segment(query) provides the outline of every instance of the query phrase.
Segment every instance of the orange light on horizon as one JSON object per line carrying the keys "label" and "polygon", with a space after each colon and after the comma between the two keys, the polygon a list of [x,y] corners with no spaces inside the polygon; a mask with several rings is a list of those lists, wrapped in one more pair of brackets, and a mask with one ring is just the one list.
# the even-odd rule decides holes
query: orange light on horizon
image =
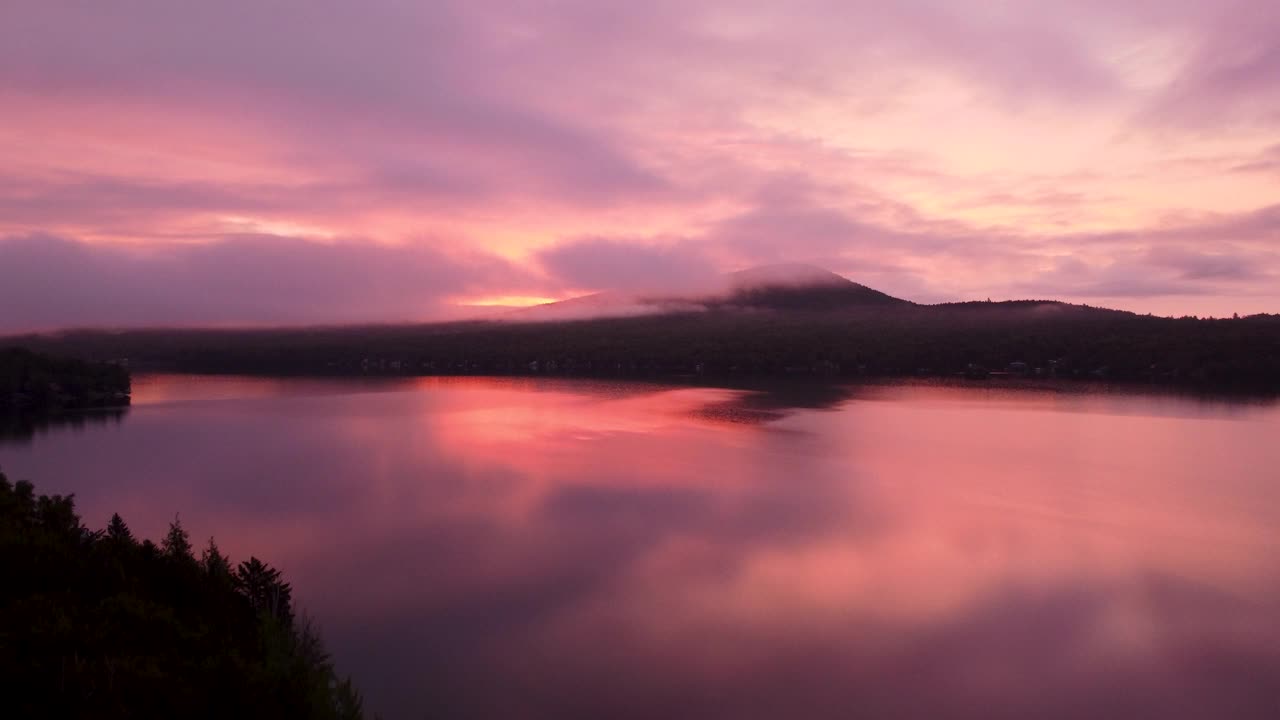
{"label": "orange light on horizon", "polygon": [[530,307],[555,302],[563,298],[539,296],[513,295],[498,295],[494,296],[485,296],[458,301],[454,304],[463,307]]}

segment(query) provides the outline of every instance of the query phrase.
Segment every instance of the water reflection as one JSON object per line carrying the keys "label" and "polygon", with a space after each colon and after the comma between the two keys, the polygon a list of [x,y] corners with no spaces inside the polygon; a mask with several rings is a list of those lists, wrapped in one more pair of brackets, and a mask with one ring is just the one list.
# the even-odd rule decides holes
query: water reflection
{"label": "water reflection", "polygon": [[1273,405],[1039,388],[908,386],[707,388],[524,379],[431,379],[358,383],[158,378],[135,385],[135,408],[126,422],[81,433],[49,433],[28,446],[0,448],[0,463],[11,476],[34,478],[47,492],[75,492],[88,521],[99,524],[116,509],[138,530],[156,537],[177,510],[197,538],[216,532],[221,546],[239,558],[253,552],[283,566],[309,611],[319,619],[341,666],[352,670],[383,717],[713,718],[982,717],[1274,717],[1280,677],[1280,511],[1274,486],[1280,414]]}
{"label": "water reflection", "polygon": [[128,411],[128,407],[118,407],[52,412],[0,412],[0,445],[20,445],[32,443],[36,436],[58,429],[80,432],[96,426],[119,423]]}

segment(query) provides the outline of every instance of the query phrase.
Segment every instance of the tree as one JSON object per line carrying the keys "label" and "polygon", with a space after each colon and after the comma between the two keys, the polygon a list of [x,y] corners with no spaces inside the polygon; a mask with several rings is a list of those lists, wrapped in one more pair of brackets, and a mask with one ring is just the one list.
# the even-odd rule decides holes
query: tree
{"label": "tree", "polygon": [[281,580],[279,571],[263,563],[254,556],[247,561],[241,562],[238,567],[235,578],[236,589],[249,600],[250,604],[256,612],[266,614],[276,619],[286,626],[292,626],[293,615],[291,605],[291,586]]}
{"label": "tree", "polygon": [[254,557],[234,572],[212,539],[198,562],[192,558],[188,536],[176,519],[159,547],[147,539],[138,544],[118,513],[103,531],[89,531],[80,521],[70,496],[36,496],[30,483],[12,484],[0,473],[0,704],[0,717],[91,717],[105,720],[186,717],[360,718],[360,697],[348,681],[340,682],[315,630],[307,621],[294,622],[290,588],[277,571]]}
{"label": "tree", "polygon": [[179,560],[194,560],[189,535],[181,525],[179,518],[170,523],[168,532],[161,544],[162,553],[167,557]]}
{"label": "tree", "polygon": [[232,572],[229,560],[221,553],[212,536],[210,537],[207,548],[202,552],[200,563],[202,568],[210,578],[220,581],[231,581]]}
{"label": "tree", "polygon": [[129,528],[118,513],[113,513],[106,529],[106,537],[112,542],[123,545],[126,544],[131,545],[137,543]]}
{"label": "tree", "polygon": [[351,677],[347,678],[337,683],[334,689],[335,716],[340,720],[358,720],[363,717],[363,698],[360,692],[354,686]]}

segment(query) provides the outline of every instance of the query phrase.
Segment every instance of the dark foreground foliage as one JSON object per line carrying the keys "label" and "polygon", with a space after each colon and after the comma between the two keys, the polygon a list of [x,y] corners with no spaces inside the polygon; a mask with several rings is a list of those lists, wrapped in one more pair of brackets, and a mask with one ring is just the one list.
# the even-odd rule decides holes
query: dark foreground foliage
{"label": "dark foreground foliage", "polygon": [[197,559],[186,533],[176,521],[160,544],[136,540],[117,514],[103,531],[89,531],[75,513],[72,497],[36,495],[29,482],[11,483],[0,473],[0,693],[0,718],[361,718],[361,699],[349,680],[339,681],[314,629],[295,616],[290,587],[277,572],[254,557],[234,567],[212,541]]}

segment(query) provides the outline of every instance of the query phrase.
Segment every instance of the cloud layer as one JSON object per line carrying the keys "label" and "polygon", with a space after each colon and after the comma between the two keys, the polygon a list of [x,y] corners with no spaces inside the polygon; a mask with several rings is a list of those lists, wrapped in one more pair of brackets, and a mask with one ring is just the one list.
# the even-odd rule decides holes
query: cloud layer
{"label": "cloud layer", "polygon": [[78,242],[52,236],[0,238],[0,324],[7,330],[93,325],[119,327],[145,322],[162,325],[200,324],[209,325],[397,322],[449,315],[451,299],[494,286],[522,288],[531,282],[527,272],[492,256],[447,256],[424,245],[393,247],[354,241],[327,243],[269,236],[242,236],[211,243],[126,247]]}
{"label": "cloud layer", "polygon": [[[761,262],[814,262],[890,292],[923,301],[980,297],[1049,296],[1172,314],[1280,311],[1276,216],[1280,114],[1280,11],[1268,0],[1136,2],[1012,2],[984,8],[942,0],[749,2],[687,0],[604,6],[591,0],[403,3],[226,2],[199,6],[134,0],[104,6],[59,0],[12,0],[0,25],[0,157],[0,274],[6,279],[0,329],[95,324],[332,322],[442,317],[457,303],[496,298],[565,297],[590,291],[668,288]],[[93,302],[63,302],[92,288]]]}

